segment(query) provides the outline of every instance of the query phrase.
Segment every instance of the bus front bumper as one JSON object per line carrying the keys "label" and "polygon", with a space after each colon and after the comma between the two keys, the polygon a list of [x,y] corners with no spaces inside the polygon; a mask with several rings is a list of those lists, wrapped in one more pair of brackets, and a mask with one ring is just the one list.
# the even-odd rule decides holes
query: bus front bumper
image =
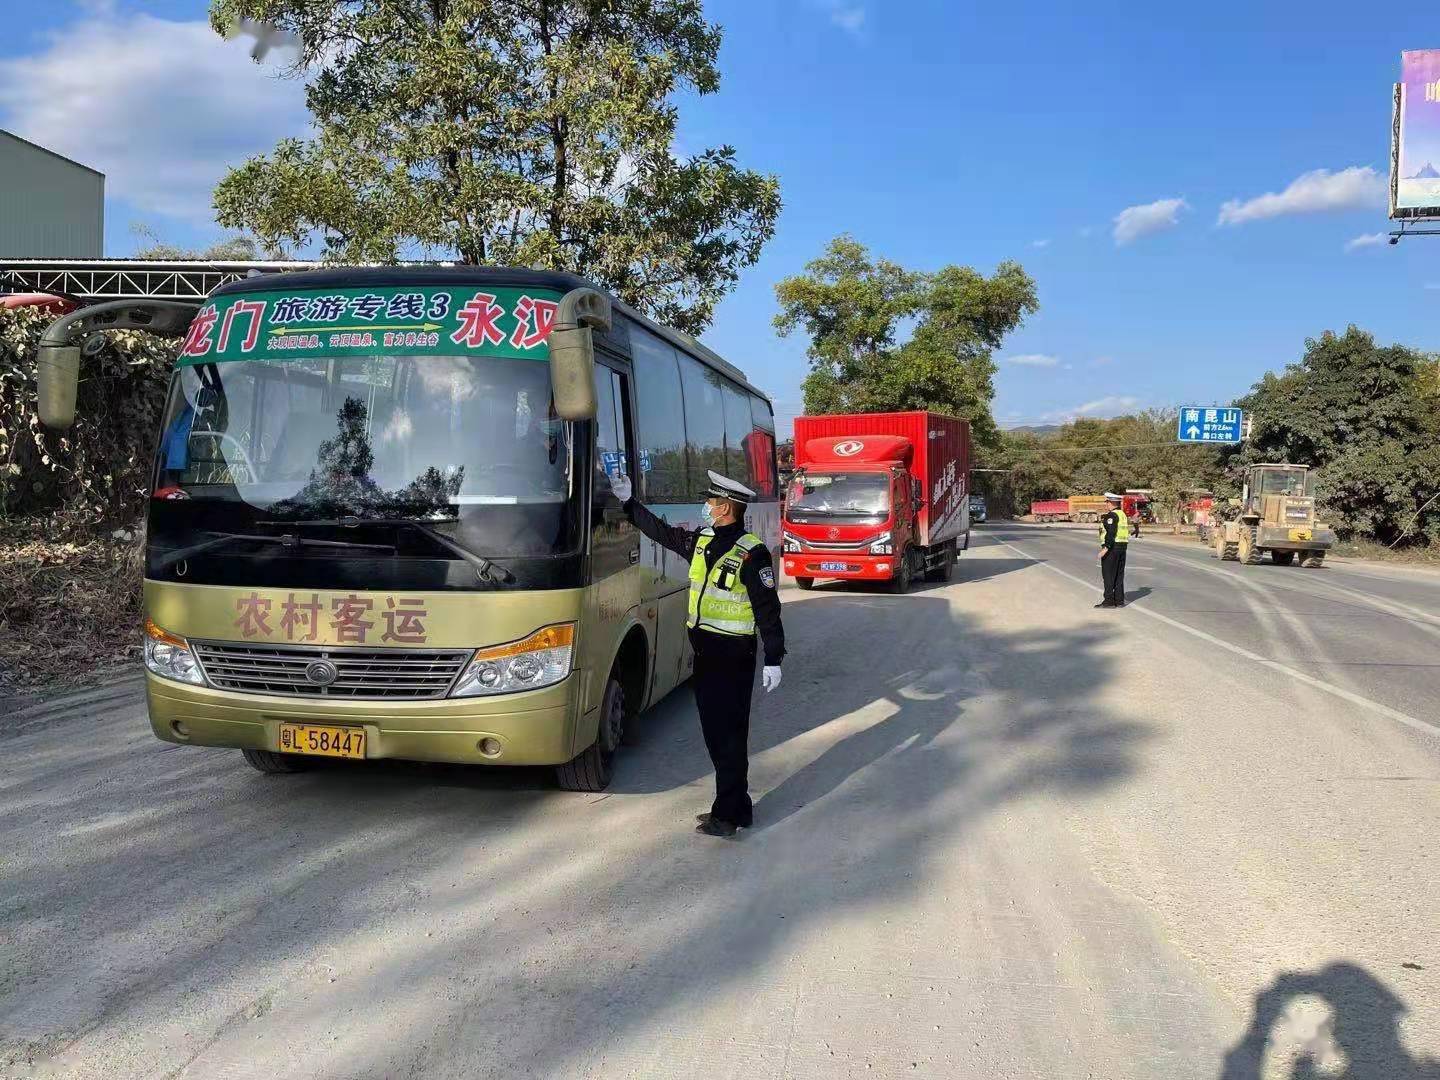
{"label": "bus front bumper", "polygon": [[[477,764],[556,765],[572,759],[575,732],[573,688],[580,684],[575,672],[555,686],[510,695],[413,701],[339,700],[243,694],[176,682],[147,672],[146,685],[150,722],[156,737],[171,743],[280,751],[279,730],[282,723],[364,727],[366,757]],[[486,740],[493,740],[490,754],[481,749]]]}
{"label": "bus front bumper", "polygon": [[852,580],[888,581],[894,577],[897,563],[895,556],[848,553],[841,554],[825,553],[787,553],[783,555],[785,573],[791,577]]}

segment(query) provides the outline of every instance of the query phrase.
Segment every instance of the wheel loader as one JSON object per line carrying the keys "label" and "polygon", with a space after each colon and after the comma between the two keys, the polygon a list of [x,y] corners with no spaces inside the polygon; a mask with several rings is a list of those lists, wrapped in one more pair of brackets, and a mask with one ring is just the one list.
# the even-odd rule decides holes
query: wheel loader
{"label": "wheel loader", "polygon": [[1316,567],[1322,565],[1325,553],[1335,543],[1335,534],[1328,525],[1316,521],[1313,475],[1308,466],[1283,463],[1266,463],[1249,466],[1238,519],[1213,525],[1215,554],[1222,560],[1236,560],[1252,565],[1260,563],[1267,551],[1275,564],[1290,565],[1298,561],[1301,566]]}

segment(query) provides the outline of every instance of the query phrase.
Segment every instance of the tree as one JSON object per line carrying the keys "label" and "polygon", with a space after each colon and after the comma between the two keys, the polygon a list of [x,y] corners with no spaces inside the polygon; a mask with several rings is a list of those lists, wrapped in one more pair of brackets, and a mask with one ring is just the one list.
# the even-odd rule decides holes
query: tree
{"label": "tree", "polygon": [[[1435,359],[1400,345],[1379,347],[1371,335],[1351,325],[1342,336],[1329,332],[1307,341],[1304,356],[1279,374],[1267,373],[1238,404],[1249,412],[1253,422],[1251,442],[1231,456],[1230,464],[1237,472],[1254,461],[1287,461],[1316,467],[1320,501],[1341,534],[1367,536],[1389,543],[1396,540],[1440,486],[1440,411],[1437,407]],[[1413,535],[1440,540],[1440,515],[1435,504],[1414,522]]]}
{"label": "tree", "polygon": [[210,20],[218,30],[245,18],[264,20],[302,43],[292,74],[303,78],[317,134],[311,139],[292,139],[228,172],[214,193],[220,223],[252,231],[264,244],[295,247],[318,237],[327,260],[392,262],[418,252],[481,262],[581,272],[662,321],[694,333],[707,325],[714,306],[771,237],[781,203],[777,179],[740,168],[730,145],[675,158],[676,92],[715,93],[720,29],[704,20],[700,0],[435,0],[383,3],[372,0],[213,0]]}
{"label": "tree", "polygon": [[[1038,306],[1034,282],[1016,262],[1003,262],[989,278],[970,268],[951,265],[933,273],[909,270],[888,260],[872,258],[868,250],[851,236],[843,235],[831,241],[822,255],[806,265],[806,273],[782,280],[775,288],[780,310],[773,323],[783,337],[801,328],[809,335],[811,371],[802,385],[807,413],[837,413],[931,408],[967,419],[978,444],[993,446],[999,437],[990,413],[995,369],[992,352]],[[900,341],[901,328],[914,322],[909,338]]]}
{"label": "tree", "polygon": [[[219,240],[204,248],[183,248],[163,240],[154,228],[143,222],[135,222],[130,225],[130,232],[136,238],[137,246],[131,258],[142,260],[254,261],[260,256],[259,246],[252,237],[236,235]],[[265,254],[268,259],[276,257],[274,252]]]}

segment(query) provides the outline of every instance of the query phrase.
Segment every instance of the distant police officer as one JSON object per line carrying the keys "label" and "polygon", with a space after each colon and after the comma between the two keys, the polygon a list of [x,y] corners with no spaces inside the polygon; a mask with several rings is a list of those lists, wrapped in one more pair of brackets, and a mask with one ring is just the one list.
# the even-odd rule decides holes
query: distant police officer
{"label": "distant police officer", "polygon": [[694,654],[694,687],[703,736],[716,773],[716,796],[709,814],[702,814],[696,831],[726,838],[752,825],[752,805],[748,790],[748,732],[756,654],[756,630],[764,646],[763,686],[770,693],[781,683],[781,663],[786,649],[771,554],[761,539],[745,529],[744,512],[756,492],[710,470],[704,513],[707,525],[696,532],[667,524],[634,499],[630,479],[621,475],[612,480],[613,491],[623,502],[629,519],[649,538],[690,561],[688,631]]}
{"label": "distant police officer", "polygon": [[1124,572],[1130,532],[1128,516],[1121,510],[1122,499],[1120,495],[1107,492],[1105,496],[1111,507],[1100,520],[1099,528],[1100,546],[1100,559],[1104,592],[1102,602],[1094,606],[1098,608],[1117,608],[1125,606]]}

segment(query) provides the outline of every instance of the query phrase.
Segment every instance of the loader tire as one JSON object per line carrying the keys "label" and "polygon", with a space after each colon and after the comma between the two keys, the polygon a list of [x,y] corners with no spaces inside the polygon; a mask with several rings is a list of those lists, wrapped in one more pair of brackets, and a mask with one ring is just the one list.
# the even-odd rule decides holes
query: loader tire
{"label": "loader tire", "polygon": [[1256,535],[1253,529],[1241,531],[1239,547],[1239,558],[1245,565],[1259,565],[1262,559],[1263,549],[1256,547]]}
{"label": "loader tire", "polygon": [[1324,552],[1316,552],[1302,556],[1300,566],[1310,568],[1318,568],[1323,565],[1325,554]]}
{"label": "loader tire", "polygon": [[1296,553],[1292,551],[1284,551],[1272,550],[1271,554],[1272,560],[1276,565],[1289,566],[1294,562]]}

